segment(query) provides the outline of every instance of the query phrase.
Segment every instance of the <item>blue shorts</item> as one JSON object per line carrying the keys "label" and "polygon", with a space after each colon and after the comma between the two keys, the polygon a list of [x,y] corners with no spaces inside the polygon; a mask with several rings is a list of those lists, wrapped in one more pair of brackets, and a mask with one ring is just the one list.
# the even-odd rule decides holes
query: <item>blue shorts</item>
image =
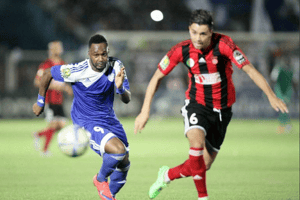
{"label": "blue shorts", "polygon": [[121,123],[119,123],[112,125],[105,124],[97,122],[90,122],[84,126],[85,130],[89,131],[91,133],[90,142],[90,146],[95,152],[101,156],[105,153],[104,147],[107,142],[114,137],[116,137],[121,140],[126,148],[127,152],[129,151],[129,145],[128,143],[126,134]]}

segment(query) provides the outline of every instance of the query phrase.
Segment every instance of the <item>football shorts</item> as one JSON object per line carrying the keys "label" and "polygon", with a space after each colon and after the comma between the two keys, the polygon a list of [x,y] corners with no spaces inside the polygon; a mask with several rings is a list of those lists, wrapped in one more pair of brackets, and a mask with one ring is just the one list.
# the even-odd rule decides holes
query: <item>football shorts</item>
{"label": "football shorts", "polygon": [[90,122],[85,125],[84,128],[91,133],[90,142],[90,146],[95,152],[101,156],[105,153],[105,149],[104,148],[107,142],[111,139],[115,137],[116,137],[121,140],[125,147],[128,153],[129,151],[129,146],[126,134],[124,130],[122,125],[120,123],[108,126],[108,124],[104,124],[95,122]]}
{"label": "football shorts", "polygon": [[64,112],[63,107],[62,105],[46,104],[45,107],[45,117],[46,121],[51,122],[49,121],[60,120],[66,121],[66,117]]}
{"label": "football shorts", "polygon": [[184,107],[182,107],[181,112],[184,118],[185,130],[185,135],[190,130],[196,128],[203,130],[205,134],[205,142],[207,150],[211,153],[213,151],[218,152],[224,140],[226,132],[227,127],[232,117],[232,112],[231,107],[222,110],[209,108],[200,104],[195,103],[191,103],[187,99]]}

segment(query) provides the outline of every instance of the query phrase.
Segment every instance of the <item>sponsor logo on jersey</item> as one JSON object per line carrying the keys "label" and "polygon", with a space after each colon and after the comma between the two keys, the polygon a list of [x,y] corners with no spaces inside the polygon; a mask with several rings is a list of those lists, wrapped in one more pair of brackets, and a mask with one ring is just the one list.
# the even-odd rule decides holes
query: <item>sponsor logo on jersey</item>
{"label": "sponsor logo on jersey", "polygon": [[245,60],[245,59],[243,55],[239,50],[235,50],[233,53],[233,56],[238,63],[241,64],[246,61]]}
{"label": "sponsor logo on jersey", "polygon": [[206,63],[205,59],[202,57],[199,59],[199,63]]}
{"label": "sponsor logo on jersey", "polygon": [[212,62],[214,65],[218,64],[218,57],[217,56],[213,56],[212,58]]}
{"label": "sponsor logo on jersey", "polygon": [[62,69],[62,76],[63,78],[67,78],[71,75],[71,71],[70,68],[66,68]]}
{"label": "sponsor logo on jersey", "polygon": [[164,56],[160,63],[161,68],[164,70],[167,68],[170,63],[170,60],[168,56],[166,56],[168,55]]}
{"label": "sponsor logo on jersey", "polygon": [[206,85],[210,85],[221,82],[221,80],[220,73],[218,72],[214,72],[216,73],[206,74],[194,74],[195,82],[199,84]]}
{"label": "sponsor logo on jersey", "polygon": [[191,68],[195,65],[195,61],[191,58],[190,58],[186,61],[186,65]]}

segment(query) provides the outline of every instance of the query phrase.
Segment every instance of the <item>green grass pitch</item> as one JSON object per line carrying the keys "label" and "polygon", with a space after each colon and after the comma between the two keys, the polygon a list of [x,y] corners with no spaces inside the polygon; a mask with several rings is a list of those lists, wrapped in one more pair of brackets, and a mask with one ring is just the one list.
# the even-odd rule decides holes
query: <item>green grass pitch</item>
{"label": "green grass pitch", "polygon": [[[299,200],[299,120],[293,121],[293,133],[277,134],[276,130],[278,122],[274,120],[240,120],[234,119],[228,127],[227,135],[220,152],[212,167],[207,174],[207,183],[210,200]],[[96,189],[93,185],[92,178],[98,171],[103,160],[90,149],[82,157],[70,158],[62,154],[58,149],[56,136],[52,142],[50,149],[53,155],[49,157],[42,157],[34,148],[33,143],[32,132],[46,126],[45,121],[40,119],[32,120],[0,120],[0,200],[86,200],[99,199]],[[157,119],[151,118],[143,132],[137,135],[133,135],[134,119],[120,119],[127,133],[130,144],[130,152],[131,168],[128,176],[127,183],[117,196],[117,200],[148,200],[148,188],[156,179],[159,166],[166,165],[172,167],[182,163],[188,158],[188,143],[183,134],[183,119]],[[155,200],[197,200],[197,194],[191,177],[173,181]]]}

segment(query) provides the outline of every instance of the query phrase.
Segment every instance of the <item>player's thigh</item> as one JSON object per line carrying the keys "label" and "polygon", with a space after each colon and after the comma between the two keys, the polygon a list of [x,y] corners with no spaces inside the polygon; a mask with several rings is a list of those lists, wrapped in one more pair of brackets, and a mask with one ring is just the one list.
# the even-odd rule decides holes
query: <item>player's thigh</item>
{"label": "player's thigh", "polygon": [[124,144],[120,139],[116,137],[112,137],[110,140],[109,139],[105,145],[104,149],[106,153],[117,154],[127,153],[126,152],[126,148]]}
{"label": "player's thigh", "polygon": [[45,113],[46,119],[49,123],[49,127],[58,130],[62,129],[66,124],[67,120],[67,119],[64,112],[63,107],[64,106],[60,105],[47,104],[45,109]]}
{"label": "player's thigh", "polygon": [[186,137],[188,132],[190,136],[191,131],[192,132],[197,132],[201,135],[200,133],[204,133],[204,137],[205,135],[206,137],[207,131],[210,127],[211,126],[209,122],[207,111],[203,106],[199,105],[190,104],[186,104],[185,106],[181,108],[181,113],[183,117],[184,123],[184,133]]}
{"label": "player's thigh", "polygon": [[205,132],[203,130],[196,127],[194,128],[193,128],[188,131],[187,131],[186,135],[188,139],[190,146],[190,147],[199,148],[203,148],[205,145]]}
{"label": "player's thigh", "polygon": [[50,121],[48,127],[49,125],[49,129],[50,128],[57,130],[57,131],[63,128],[64,127],[65,127],[67,121],[62,119],[61,120],[57,119],[53,119],[55,120]]}
{"label": "player's thigh", "polygon": [[229,109],[222,110],[221,113],[214,113],[215,118],[214,119],[214,120],[210,122],[213,124],[210,129],[208,129],[205,143],[204,158],[206,165],[207,170],[209,169],[216,158],[217,155],[224,141],[226,134],[227,130],[227,126],[228,126],[231,120],[232,116],[231,108],[227,108]]}

